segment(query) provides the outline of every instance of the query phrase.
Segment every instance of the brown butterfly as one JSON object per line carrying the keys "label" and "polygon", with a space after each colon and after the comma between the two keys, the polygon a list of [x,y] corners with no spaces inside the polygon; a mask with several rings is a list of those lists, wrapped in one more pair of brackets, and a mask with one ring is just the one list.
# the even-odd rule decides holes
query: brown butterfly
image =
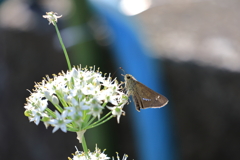
{"label": "brown butterfly", "polygon": [[132,75],[128,74],[127,73],[124,77],[125,81],[125,87],[129,96],[132,95],[135,105],[137,111],[140,111],[140,109],[153,108],[159,108],[164,106],[168,103],[168,99],[164,96],[154,91],[143,84],[137,81]]}

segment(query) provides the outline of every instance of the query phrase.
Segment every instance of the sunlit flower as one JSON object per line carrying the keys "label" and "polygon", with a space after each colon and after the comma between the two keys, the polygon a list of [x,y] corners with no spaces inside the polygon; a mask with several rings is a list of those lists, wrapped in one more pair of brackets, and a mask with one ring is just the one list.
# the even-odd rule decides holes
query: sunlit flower
{"label": "sunlit flower", "polygon": [[[85,153],[77,150],[75,153],[74,155],[73,153],[73,158],[68,157],[69,160],[107,160],[111,159],[111,158],[107,156],[104,152],[105,151],[101,152],[101,151],[98,147],[97,149],[97,145],[94,152],[90,152],[89,150],[88,154],[88,158]],[[127,160],[128,157],[125,153],[122,159],[123,160]],[[118,153],[116,153],[117,155],[117,160],[120,160],[120,156],[119,158]],[[112,157],[112,160],[114,160],[114,157]]]}
{"label": "sunlit flower", "polygon": [[125,112],[122,110],[123,106],[116,106],[114,107],[106,107],[111,110],[112,110],[112,114],[113,116],[117,116],[117,122],[120,123],[120,119],[121,115],[125,115]]}
{"label": "sunlit flower", "polygon": [[95,117],[99,117],[97,118],[100,119],[100,114],[101,114],[103,109],[105,108],[101,106],[98,100],[94,99],[92,101],[91,109],[90,107],[90,112],[87,114],[91,114]]}
{"label": "sunlit flower", "polygon": [[[107,105],[111,103],[111,111],[109,116],[116,117],[119,124],[120,117],[124,112],[123,107],[128,101],[128,96],[123,92],[121,87],[116,80],[112,80],[108,77],[102,76],[101,72],[97,71],[93,68],[89,69],[77,67],[66,73],[63,72],[58,75],[53,75],[53,79],[47,76],[40,83],[36,83],[35,88],[31,93],[30,97],[27,98],[27,102],[24,107],[26,109],[25,114],[29,119],[32,122],[38,125],[40,121],[43,121],[46,127],[50,126],[54,127],[53,132],[56,132],[59,128],[64,132],[68,131],[77,132],[84,131],[95,126],[108,118],[102,114]],[[52,104],[56,109],[52,109]],[[97,121],[94,119],[97,118]]]}
{"label": "sunlit flower", "polygon": [[52,12],[46,12],[46,15],[43,15],[43,18],[47,18],[48,22],[49,20],[49,25],[52,23],[54,26],[56,22],[57,23],[58,18],[61,18],[62,16],[63,15],[57,16],[57,13],[55,12],[50,11]]}
{"label": "sunlit flower", "polygon": [[65,132],[67,131],[66,125],[72,121],[73,120],[67,119],[66,120],[67,113],[66,109],[61,115],[56,111],[55,112],[56,118],[49,121],[49,124],[54,126],[54,128],[52,132],[54,132],[52,133],[56,132],[60,127],[62,131]]}

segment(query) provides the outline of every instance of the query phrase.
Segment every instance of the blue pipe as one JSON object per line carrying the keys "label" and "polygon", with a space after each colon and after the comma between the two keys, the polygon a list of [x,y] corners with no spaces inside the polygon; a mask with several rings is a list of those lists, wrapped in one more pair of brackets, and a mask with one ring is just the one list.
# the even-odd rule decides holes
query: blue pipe
{"label": "blue pipe", "polygon": [[[140,40],[142,39],[136,32],[136,26],[133,26],[133,20],[121,14],[116,7],[118,5],[113,5],[113,0],[110,0],[112,4],[108,4],[106,0],[89,0],[90,4],[94,9],[94,10],[100,17],[104,19],[107,25],[113,34],[112,40],[113,38],[112,46],[113,52],[115,59],[119,66],[123,67],[126,72],[133,75],[139,81],[159,93],[163,93],[164,85],[162,81],[161,67],[158,62],[149,56],[149,50],[146,50]],[[137,112],[134,107],[132,101],[130,111],[127,115],[131,115],[133,126],[134,134],[137,150],[138,155],[137,160],[173,160],[177,159],[175,150],[174,146],[173,137],[171,133],[170,118],[169,119],[170,114],[167,106],[160,109],[151,109],[141,110],[141,112]]]}

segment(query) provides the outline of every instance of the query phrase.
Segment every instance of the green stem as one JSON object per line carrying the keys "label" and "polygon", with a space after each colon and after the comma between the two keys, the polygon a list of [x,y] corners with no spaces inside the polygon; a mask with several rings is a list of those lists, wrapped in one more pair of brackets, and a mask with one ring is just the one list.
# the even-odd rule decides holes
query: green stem
{"label": "green stem", "polygon": [[89,121],[87,123],[85,126],[89,126],[95,119],[97,117],[91,117],[93,118]]}
{"label": "green stem", "polygon": [[86,126],[88,127],[84,127],[83,130],[89,129],[90,128],[94,128],[91,126],[94,126],[103,121],[111,114],[111,111],[99,120],[95,122],[92,124],[91,125],[92,121],[97,117],[92,118],[85,126]]}
{"label": "green stem", "polygon": [[112,115],[103,121],[97,124],[93,125],[89,128],[88,129],[96,127],[106,122],[115,116]]}
{"label": "green stem", "polygon": [[54,105],[57,110],[61,113],[65,110],[59,105],[57,104],[55,105]]}
{"label": "green stem", "polygon": [[48,113],[50,115],[55,118],[56,116],[54,112],[48,108],[46,108],[46,110]]}
{"label": "green stem", "polygon": [[57,25],[55,21],[54,24],[58,37],[59,40],[62,47],[63,51],[65,55],[66,60],[68,65],[68,69],[71,70],[71,64],[66,50],[65,46],[63,42],[59,31]]}
{"label": "green stem", "polygon": [[106,122],[112,118],[113,118],[113,115],[110,116],[106,119],[101,121],[97,121],[97,122],[92,124],[85,128],[83,129],[85,130],[93,128],[98,126]]}
{"label": "green stem", "polygon": [[82,137],[82,144],[81,142],[85,155],[87,155],[87,157],[89,157],[88,152],[87,144],[86,143],[84,135]]}

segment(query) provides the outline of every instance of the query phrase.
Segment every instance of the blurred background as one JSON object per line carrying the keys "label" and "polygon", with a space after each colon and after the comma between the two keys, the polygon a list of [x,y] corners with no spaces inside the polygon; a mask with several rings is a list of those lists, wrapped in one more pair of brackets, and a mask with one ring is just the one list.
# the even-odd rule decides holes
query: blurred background
{"label": "blurred background", "polygon": [[75,146],[82,150],[75,133],[58,131],[52,135],[52,128],[45,129],[43,124],[37,126],[33,123],[29,123],[28,118],[24,116],[24,103],[30,94],[26,89],[32,90],[35,82],[41,81],[44,76],[67,70],[67,65],[53,26],[48,24],[47,20],[42,18],[45,12],[52,11],[64,16],[57,22],[62,35],[73,65],[92,66],[100,67],[103,73],[112,73],[123,81],[119,67],[123,67],[126,73],[131,74],[138,80],[154,90],[168,97],[169,103],[166,107],[159,109],[151,109],[136,111],[132,102],[125,108],[126,116],[121,117],[121,121],[118,125],[115,119],[86,132],[86,136],[89,149],[93,150],[96,144],[110,156],[114,156],[117,151],[121,157],[125,153],[129,155],[128,159],[143,160],[193,160],[240,160],[240,154],[240,62],[239,32],[240,20],[240,0],[185,0],[179,1],[173,0],[73,0],[0,0],[0,155],[0,159],[48,160],[52,159],[65,160],[75,152]]}

